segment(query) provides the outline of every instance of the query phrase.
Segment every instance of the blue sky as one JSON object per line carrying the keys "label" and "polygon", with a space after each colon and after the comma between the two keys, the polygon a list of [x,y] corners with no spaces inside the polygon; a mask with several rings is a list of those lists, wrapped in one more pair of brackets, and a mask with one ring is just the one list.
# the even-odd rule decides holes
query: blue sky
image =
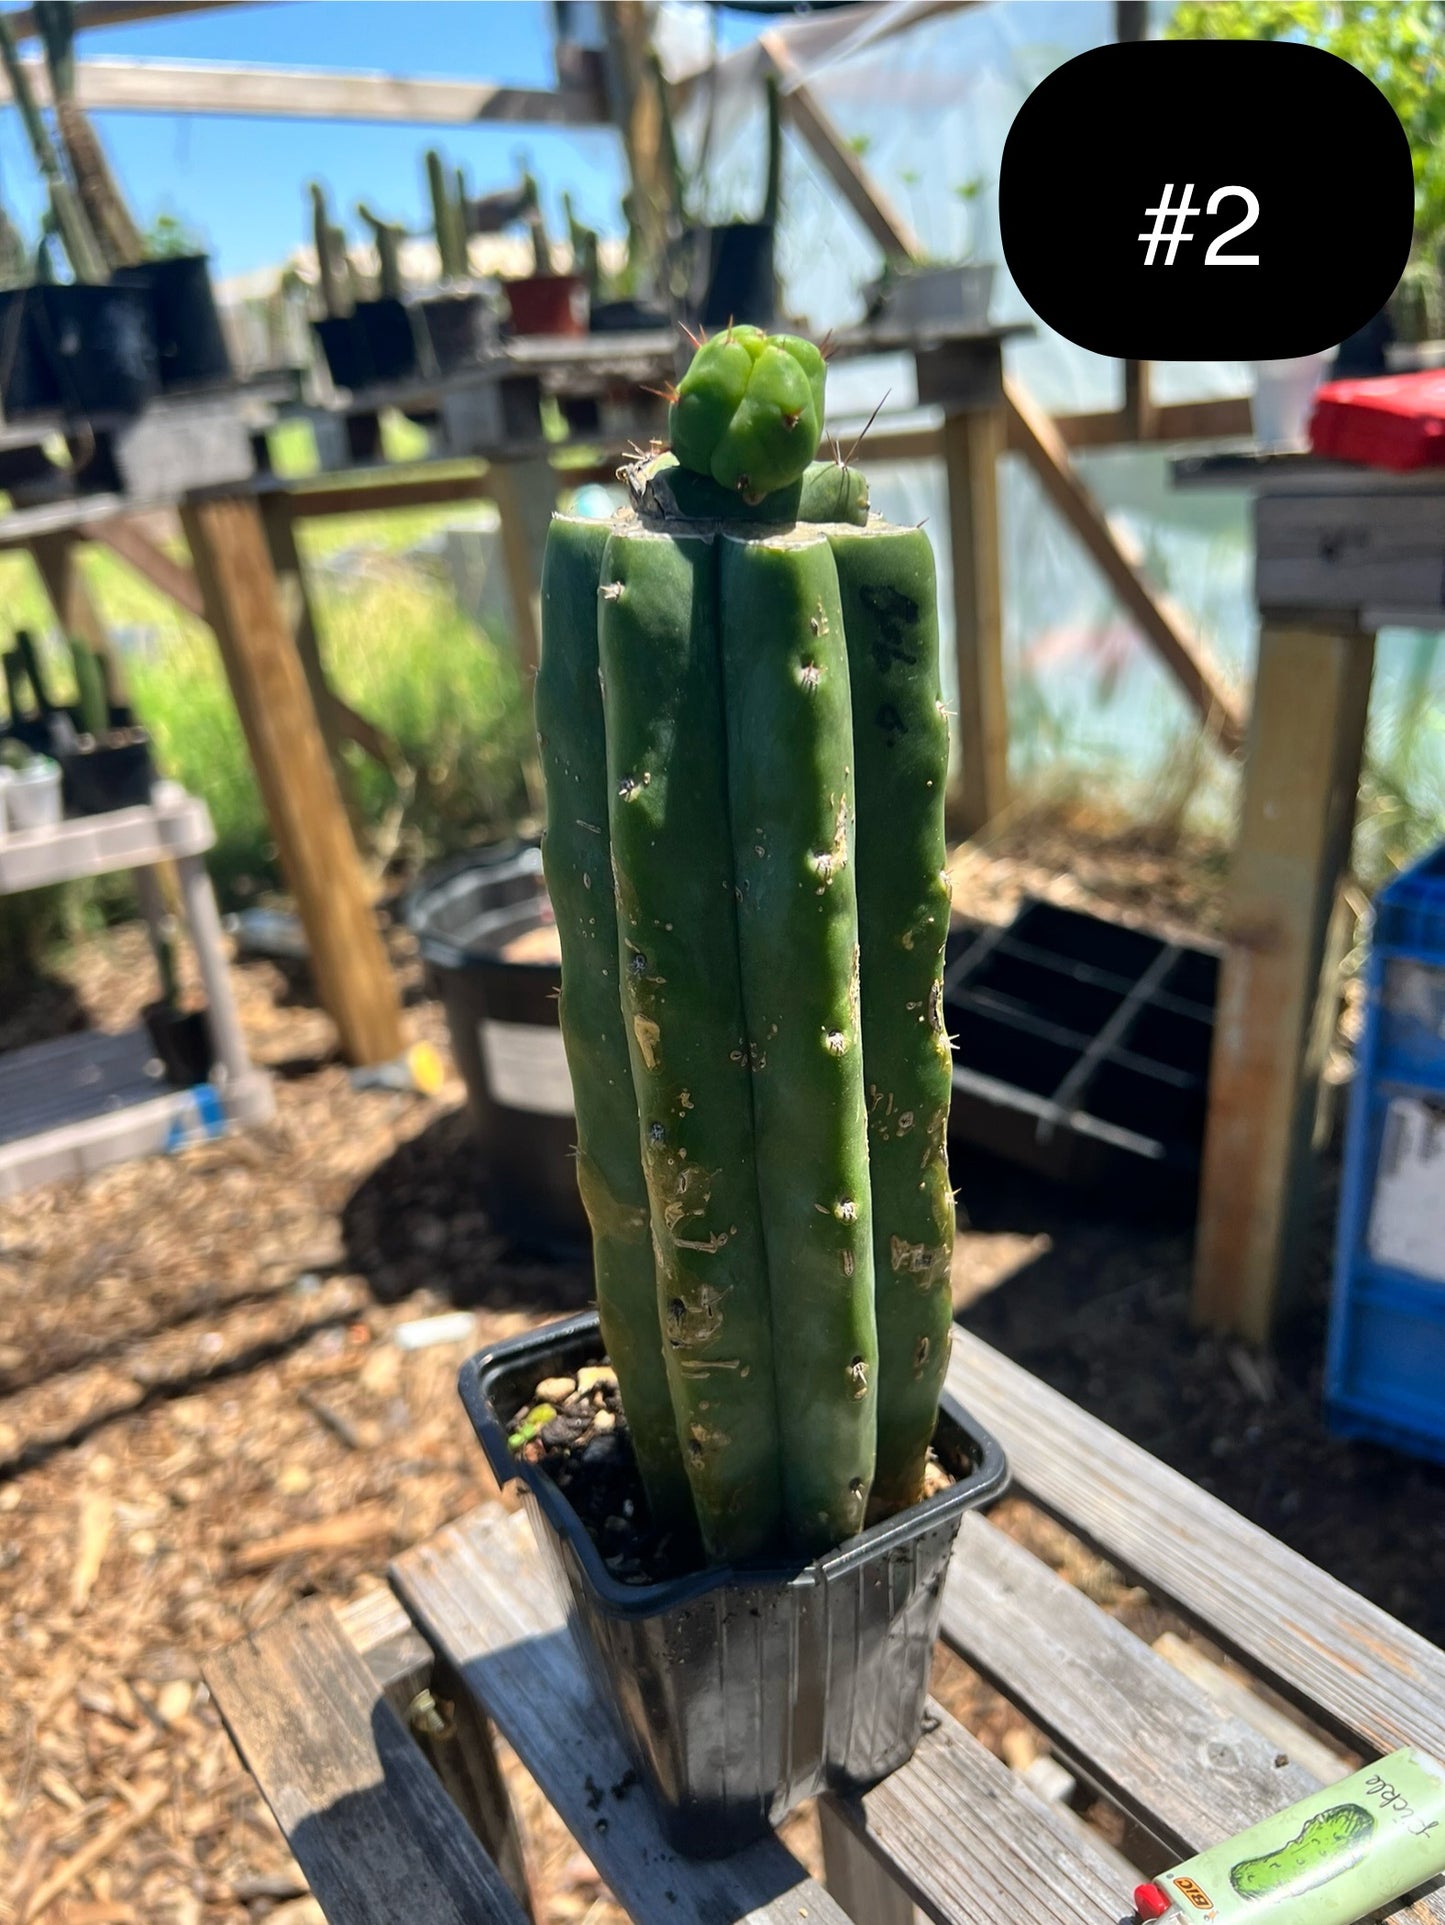
{"label": "blue sky", "polygon": [[[95,116],[108,150],[143,226],[165,208],[205,235],[221,276],[276,263],[309,234],[308,179],[323,178],[350,225],[358,198],[415,227],[430,227],[421,155],[432,142],[467,169],[478,190],[515,178],[515,157],[525,148],[558,223],[562,189],[570,189],[582,216],[606,232],[621,231],[619,200],[625,168],[619,137],[609,130],[550,130],[534,127],[458,128],[127,113]],[[517,85],[552,86],[550,9],[538,0],[289,0],[285,5],[250,6],[102,29],[84,36],[81,53],[377,70],[410,75],[485,79]],[[0,197],[32,227],[39,205],[28,146],[14,110],[0,108]],[[724,24],[727,45],[759,30],[755,17],[739,15]]]}

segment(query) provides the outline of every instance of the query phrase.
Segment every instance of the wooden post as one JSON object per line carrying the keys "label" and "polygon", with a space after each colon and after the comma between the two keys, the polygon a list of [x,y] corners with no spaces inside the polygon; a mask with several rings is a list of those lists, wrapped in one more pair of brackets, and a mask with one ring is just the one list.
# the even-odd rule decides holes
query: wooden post
{"label": "wooden post", "polygon": [[499,510],[503,555],[513,616],[514,636],[525,684],[530,690],[540,659],[540,580],[542,553],[556,497],[556,476],[546,459],[498,460],[489,470],[489,481]]}
{"label": "wooden post", "polygon": [[1192,1304],[1198,1322],[1263,1344],[1299,1282],[1307,1238],[1323,1062],[1338,1005],[1337,973],[1343,929],[1336,902],[1350,856],[1374,650],[1374,636],[1267,615],[1263,623],[1247,754],[1242,820],[1229,883],[1226,941],[1215,1029]]}
{"label": "wooden post", "polygon": [[126,700],[126,685],[120,661],[80,571],[77,537],[69,532],[34,536],[29,547],[59,626],[66,637],[78,637],[105,658],[112,697],[119,702]]}
{"label": "wooden post", "polygon": [[955,827],[965,837],[978,833],[1004,809],[1008,798],[1008,717],[1002,658],[1002,598],[998,531],[997,464],[1004,447],[1004,420],[998,408],[945,414],[942,436],[947,481],[958,692],[957,726],[961,765]]}
{"label": "wooden post", "polygon": [[216,634],[282,862],[306,933],[320,999],[336,1024],[345,1056],[356,1064],[390,1060],[404,1047],[398,993],[375,923],[361,870],[295,642],[282,608],[259,511],[248,497],[207,497],[183,506],[182,519],[209,622]]}
{"label": "wooden post", "polygon": [[839,1814],[830,1796],[817,1801],[824,1863],[824,1882],[828,1891],[855,1925],[919,1925],[917,1910],[907,1893],[898,1885]]}

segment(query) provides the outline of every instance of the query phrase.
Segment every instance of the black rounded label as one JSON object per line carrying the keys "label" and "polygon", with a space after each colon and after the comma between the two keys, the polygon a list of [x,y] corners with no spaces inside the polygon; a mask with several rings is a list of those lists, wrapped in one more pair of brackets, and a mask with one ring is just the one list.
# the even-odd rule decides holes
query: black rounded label
{"label": "black rounded label", "polygon": [[1337,345],[1377,314],[1394,291],[1410,253],[1415,192],[1408,138],[1384,94],[1354,66],[1319,49],[1288,42],[1178,42],[1116,44],[1088,51],[1060,67],[1030,94],[1011,125],[1002,157],[998,201],[1004,255],[1017,286],[1039,317],[1065,337],[1100,354],[1131,359],[1271,359],[1304,355]]}

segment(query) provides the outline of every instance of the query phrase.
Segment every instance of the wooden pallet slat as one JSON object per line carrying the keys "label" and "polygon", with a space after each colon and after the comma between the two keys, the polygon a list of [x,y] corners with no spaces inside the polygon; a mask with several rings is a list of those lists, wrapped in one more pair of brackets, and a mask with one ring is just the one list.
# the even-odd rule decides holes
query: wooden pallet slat
{"label": "wooden pallet slat", "polygon": [[226,1649],[206,1665],[205,1678],[233,1738],[277,1818],[332,1925],[375,1925],[382,1919],[406,1920],[408,1925],[527,1925],[523,1913],[346,1637],[328,1604],[316,1599]]}

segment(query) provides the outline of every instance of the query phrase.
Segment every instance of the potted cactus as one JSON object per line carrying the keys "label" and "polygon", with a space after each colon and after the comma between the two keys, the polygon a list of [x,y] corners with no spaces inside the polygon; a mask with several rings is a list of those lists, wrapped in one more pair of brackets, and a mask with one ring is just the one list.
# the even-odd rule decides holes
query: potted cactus
{"label": "potted cactus", "polygon": [[525,213],[533,251],[533,274],[504,283],[512,334],[532,336],[576,336],[588,332],[589,283],[575,263],[571,273],[557,272],[537,181],[525,168],[522,177]]}
{"label": "potted cactus", "polygon": [[389,222],[363,203],[357,205],[358,218],[371,230],[377,263],[375,296],[354,302],[353,320],[361,335],[371,383],[390,383],[414,379],[421,372],[425,345],[406,300],[399,253],[405,230],[399,223]]}
{"label": "potted cactus", "polygon": [[[495,352],[498,342],[497,320],[485,295],[472,284],[469,241],[478,219],[485,220],[489,202],[470,197],[461,168],[449,174],[440,154],[430,149],[425,156],[428,192],[433,212],[433,231],[438,254],[440,289],[419,304],[433,361],[443,377],[475,367]],[[507,204],[507,194],[498,198]]]}
{"label": "potted cactus", "polygon": [[563,952],[561,1019],[575,1096],[578,1182],[592,1226],[598,1314],[500,1346],[465,1367],[461,1391],[499,1477],[521,1477],[539,1538],[567,1585],[588,1661],[619,1716],[677,1849],[709,1855],[741,1846],[818,1789],[859,1789],[905,1760],[918,1738],[944,1572],[963,1508],[1002,1486],[998,1449],[945,1397],[954,1216],[944,1148],[951,1075],[940,988],[948,906],[942,827],[948,732],[940,701],[933,556],[926,534],[871,519],[860,476],[814,460],[823,418],[824,360],[812,344],[739,326],[702,346],[671,401],[672,455],[645,461],[630,477],[634,506],[608,522],[556,517],[546,547],[537,721],[549,816],[543,857]]}
{"label": "potted cactus", "polygon": [[331,380],[337,388],[353,391],[364,389],[373,380],[364,332],[355,318],[354,278],[343,231],[332,223],[325,187],[315,180],[307,188],[311,204],[313,241],[317,267],[317,284],[322,310],[321,316],[312,320],[312,327],[324,355]]}
{"label": "potted cactus", "polygon": [[101,814],[124,808],[149,806],[155,774],[148,731],[131,725],[115,726],[105,658],[80,638],[70,639],[72,666],[78,692],[75,713],[80,733],[67,717],[57,727],[57,755],[62,769],[65,805],[73,815]]}

